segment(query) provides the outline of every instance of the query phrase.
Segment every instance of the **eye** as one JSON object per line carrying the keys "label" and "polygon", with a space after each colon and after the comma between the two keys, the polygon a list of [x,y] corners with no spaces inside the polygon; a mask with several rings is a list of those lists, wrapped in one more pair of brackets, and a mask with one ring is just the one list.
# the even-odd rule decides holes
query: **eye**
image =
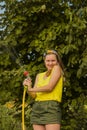
{"label": "eye", "polygon": [[50,62],[50,60],[46,60],[46,62]]}

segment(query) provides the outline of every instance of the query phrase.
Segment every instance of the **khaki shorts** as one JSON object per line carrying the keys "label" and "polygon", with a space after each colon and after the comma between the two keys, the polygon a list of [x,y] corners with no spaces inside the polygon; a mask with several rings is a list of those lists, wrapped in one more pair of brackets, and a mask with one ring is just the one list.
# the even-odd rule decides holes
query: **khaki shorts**
{"label": "khaki shorts", "polygon": [[31,113],[30,120],[32,124],[56,124],[56,123],[60,124],[61,122],[61,112],[60,103],[59,103],[56,101],[55,101],[51,100],[53,101],[35,101],[35,103],[33,105]]}

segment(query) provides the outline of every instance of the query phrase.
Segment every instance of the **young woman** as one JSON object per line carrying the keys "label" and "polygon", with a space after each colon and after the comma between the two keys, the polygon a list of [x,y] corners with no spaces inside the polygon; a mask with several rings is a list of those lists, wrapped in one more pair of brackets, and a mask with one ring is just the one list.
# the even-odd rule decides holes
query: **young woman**
{"label": "young woman", "polygon": [[57,52],[53,50],[48,50],[45,55],[44,58],[44,62],[47,69],[48,70],[42,73],[37,74],[34,86],[33,88],[31,87],[30,87],[32,83],[31,84],[31,80],[25,79],[23,83],[24,87],[26,84],[28,87],[28,91],[31,95],[32,92],[35,97],[35,101],[32,108],[31,115],[31,122],[33,125],[33,129],[36,130],[60,130],[61,122],[61,112],[60,103],[62,98],[63,80],[63,65],[61,60]]}

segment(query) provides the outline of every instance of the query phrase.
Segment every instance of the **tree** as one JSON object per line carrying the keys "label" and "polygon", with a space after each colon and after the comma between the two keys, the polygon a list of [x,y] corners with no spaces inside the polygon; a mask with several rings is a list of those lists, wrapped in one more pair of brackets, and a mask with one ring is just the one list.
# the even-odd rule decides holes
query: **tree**
{"label": "tree", "polygon": [[[34,81],[36,73],[40,72],[45,70],[43,63],[43,53],[48,49],[53,49],[53,48],[57,50],[61,56],[65,67],[65,77],[62,106],[63,108],[63,116],[62,125],[63,123],[62,129],[67,130],[86,130],[86,120],[87,104],[86,100],[87,96],[86,97],[87,91],[86,92],[87,82],[87,5],[86,1],[82,2],[81,0],[77,1],[72,0],[72,1],[66,0],[68,1],[56,0],[29,0],[31,1],[23,0],[5,0],[5,4],[4,6],[5,10],[3,20],[4,32],[3,30],[2,36],[3,36],[0,42],[0,48],[1,48],[0,52],[2,52],[0,58],[0,66],[1,70],[0,77],[0,82],[1,86],[0,90],[1,101],[0,99],[1,104],[5,104],[8,100],[18,100],[19,104],[21,102],[23,89],[22,88],[23,72],[25,70],[29,70],[31,76]],[[80,122],[78,119],[84,120],[84,122]],[[26,101],[29,99],[27,97]]]}

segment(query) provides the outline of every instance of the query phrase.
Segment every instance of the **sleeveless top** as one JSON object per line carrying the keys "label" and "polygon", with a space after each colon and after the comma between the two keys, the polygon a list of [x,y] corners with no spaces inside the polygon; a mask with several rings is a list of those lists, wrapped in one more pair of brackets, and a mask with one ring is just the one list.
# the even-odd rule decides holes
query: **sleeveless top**
{"label": "sleeveless top", "polygon": [[[36,95],[37,95],[35,99],[35,101],[41,101],[54,100],[60,102],[61,102],[62,96],[63,82],[63,76],[61,76],[56,85],[51,92],[37,92]],[[42,72],[44,73],[40,73],[38,79],[37,87],[41,87],[46,85],[49,84],[49,79],[50,81],[51,74],[45,79],[44,80],[44,76],[46,72]]]}

